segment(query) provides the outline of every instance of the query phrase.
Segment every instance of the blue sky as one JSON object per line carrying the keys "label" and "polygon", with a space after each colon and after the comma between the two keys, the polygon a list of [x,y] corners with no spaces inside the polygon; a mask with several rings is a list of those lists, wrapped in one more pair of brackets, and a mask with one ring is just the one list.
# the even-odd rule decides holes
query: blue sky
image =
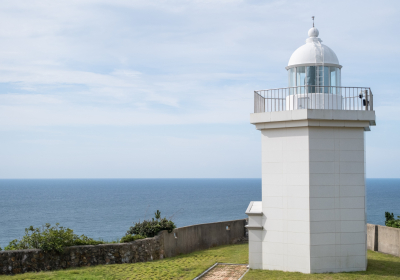
{"label": "blue sky", "polygon": [[370,86],[374,94],[377,126],[366,134],[367,160],[367,178],[398,178],[400,151],[399,69],[400,61],[400,1],[302,1],[213,0],[209,1],[147,1],[117,0],[23,1],[0,1],[0,178],[214,178],[261,177],[261,134],[249,122],[249,115],[253,110],[253,90],[287,86],[286,66],[292,52],[304,43],[314,14],[322,41],[335,51],[342,66],[342,86]]}

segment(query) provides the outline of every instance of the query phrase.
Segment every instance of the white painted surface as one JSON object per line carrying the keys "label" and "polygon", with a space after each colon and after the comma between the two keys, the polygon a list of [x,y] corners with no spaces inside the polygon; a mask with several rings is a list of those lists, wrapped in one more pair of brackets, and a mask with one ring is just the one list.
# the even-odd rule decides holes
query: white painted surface
{"label": "white painted surface", "polygon": [[321,44],[322,40],[318,38],[319,31],[315,28],[310,29],[308,34],[309,36],[306,41],[306,44],[296,49],[290,58],[288,65],[290,67],[298,65],[317,64],[323,64],[332,65],[340,67],[339,61],[334,51],[327,46],[323,44]]}
{"label": "white painted surface", "polygon": [[262,202],[260,201],[251,201],[246,211],[246,214],[249,215],[261,215],[262,213]]}
{"label": "white painted surface", "polygon": [[[336,121],[335,125],[332,127],[354,127],[354,124],[360,123],[360,128],[366,121],[371,125],[375,125],[375,111],[357,111],[335,110],[313,109],[303,109],[301,110],[293,110],[273,112],[256,113],[250,114],[250,123],[257,125],[271,124],[276,123],[276,128],[282,128],[288,126],[293,127],[293,121],[306,121],[303,126],[321,126],[319,123],[325,121]],[[326,138],[334,139],[333,132],[321,131],[321,134]],[[344,120],[343,125],[339,125],[338,120]],[[349,126],[352,122],[353,126]],[[317,121],[318,125],[314,121]],[[302,125],[296,125],[301,127]]]}
{"label": "white painted surface", "polygon": [[[308,158],[308,128],[303,128],[280,129],[262,130],[262,143],[263,151],[262,160],[263,164],[262,175],[263,180],[262,189],[262,208],[264,220],[264,229],[268,228],[263,241],[263,269],[310,272],[309,267],[310,254],[309,245],[310,241],[309,234],[309,222],[308,173],[309,169],[307,164]],[[292,196],[296,191],[298,195]]]}
{"label": "white painted surface", "polygon": [[[332,272],[362,270],[366,270],[366,254],[365,239],[366,231],[365,208],[364,139],[364,131],[361,127],[347,128],[327,127],[323,128],[309,127],[310,151],[310,219],[311,233],[310,237],[311,243],[311,272]],[[362,238],[356,240],[357,235]]]}
{"label": "white painted surface", "polygon": [[306,41],[306,44],[298,48],[292,55],[289,60],[288,67],[295,66],[295,65],[320,64],[336,65],[341,67],[339,63],[339,60],[333,50],[327,46],[323,44],[321,44],[322,40],[318,38],[319,32],[317,28],[311,28],[308,32],[309,37]]}
{"label": "white painted surface", "polygon": [[339,94],[312,93],[307,93],[303,94],[296,94],[290,95],[286,97],[286,110],[314,109],[328,109],[341,110],[342,108],[343,97]]}
{"label": "white painted surface", "polygon": [[[366,270],[366,222],[365,218],[364,127],[332,127],[328,126],[318,127],[305,125],[301,127],[285,127],[270,129],[261,129],[262,137],[262,205],[261,223],[264,230],[250,230],[250,267],[273,270],[296,271],[308,273]],[[259,223],[261,219],[255,220],[249,215],[249,223]],[[350,114],[350,117],[358,118],[359,114]],[[375,118],[375,114],[368,114],[361,117],[369,116]],[[311,113],[303,112],[303,117]],[[279,117],[292,117],[286,114]]]}
{"label": "white painted surface", "polygon": [[249,262],[250,268],[255,269],[262,269],[262,247],[263,233],[264,235],[263,229],[262,202],[260,201],[251,201],[245,213],[249,216],[248,219],[248,224],[247,226],[249,234]]}

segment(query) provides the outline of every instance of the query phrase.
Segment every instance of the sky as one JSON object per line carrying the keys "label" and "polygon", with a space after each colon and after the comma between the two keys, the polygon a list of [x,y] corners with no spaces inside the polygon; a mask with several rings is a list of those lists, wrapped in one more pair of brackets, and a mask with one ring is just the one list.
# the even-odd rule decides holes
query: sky
{"label": "sky", "polygon": [[366,133],[367,178],[399,178],[400,164],[400,73],[400,1],[336,1],[182,0],[161,1],[107,0],[78,0],[60,1],[48,0],[12,1],[0,0],[0,178],[259,178],[261,174],[261,133],[248,121],[253,109],[253,90],[287,87],[287,73],[285,68],[292,53],[306,41],[308,29],[312,26],[311,16],[315,16],[315,24],[324,43],[334,50],[342,66],[342,86],[372,87],[378,125]]}

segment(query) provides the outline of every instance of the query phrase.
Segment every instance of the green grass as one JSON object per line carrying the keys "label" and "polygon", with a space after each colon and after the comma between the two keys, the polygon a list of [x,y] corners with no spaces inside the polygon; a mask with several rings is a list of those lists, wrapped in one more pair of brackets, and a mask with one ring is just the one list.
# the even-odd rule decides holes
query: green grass
{"label": "green grass", "polygon": [[279,279],[400,279],[400,258],[393,256],[371,251],[368,251],[368,266],[367,271],[361,272],[336,273],[316,274],[307,274],[276,271],[254,270],[249,271],[244,278],[244,280]]}
{"label": "green grass", "polygon": [[209,250],[200,251],[167,259],[142,263],[127,264],[101,265],[90,267],[86,267],[48,272],[32,273],[28,273],[12,276],[0,276],[0,280],[33,279],[66,279],[70,280],[95,279],[141,279],[145,280],[150,279],[158,280],[165,279],[192,279],[217,262],[225,262],[248,263],[247,253],[248,249],[248,244],[241,244],[239,245],[223,246],[214,248]]}
{"label": "green grass", "polygon": [[[0,280],[33,279],[66,279],[70,280],[95,279],[155,279],[159,280],[168,279],[192,279],[216,262],[243,263],[248,263],[248,244],[235,245],[224,246],[167,259],[152,262],[129,264],[103,265],[91,267],[86,267],[49,272],[31,273],[22,274],[14,276],[0,276]],[[329,274],[306,274],[275,271],[249,270],[243,280],[274,279],[400,279],[400,258],[375,252],[368,251],[368,270],[365,272],[360,272]]]}

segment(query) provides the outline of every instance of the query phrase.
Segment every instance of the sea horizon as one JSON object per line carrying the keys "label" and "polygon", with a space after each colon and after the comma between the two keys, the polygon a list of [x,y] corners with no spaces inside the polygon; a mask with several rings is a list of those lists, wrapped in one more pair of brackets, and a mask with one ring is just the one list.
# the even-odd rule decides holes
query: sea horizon
{"label": "sea horizon", "polygon": [[[30,226],[39,227],[47,223],[53,224],[58,223],[63,226],[73,229],[76,234],[84,234],[92,238],[110,241],[120,239],[134,223],[144,219],[151,219],[155,210],[160,210],[163,216],[170,218],[180,227],[198,224],[246,218],[245,211],[250,201],[261,201],[261,178],[70,178],[66,179],[58,178],[47,178],[21,179],[0,179],[0,247],[4,248],[11,240],[21,238],[24,233],[24,229]],[[400,208],[398,201],[400,194],[400,178],[366,178],[367,204],[367,223],[384,225],[384,214],[386,210],[400,216]]]}

